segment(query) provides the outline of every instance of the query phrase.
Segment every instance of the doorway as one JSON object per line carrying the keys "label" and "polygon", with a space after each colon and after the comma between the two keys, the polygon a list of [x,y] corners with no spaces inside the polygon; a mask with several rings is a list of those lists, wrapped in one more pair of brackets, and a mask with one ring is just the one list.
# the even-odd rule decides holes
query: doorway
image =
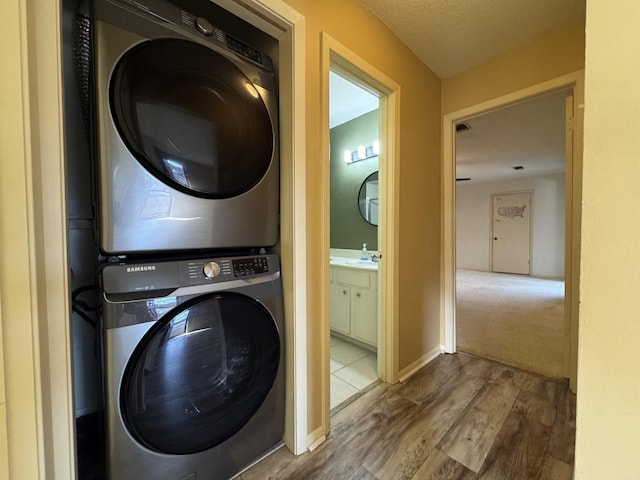
{"label": "doorway", "polygon": [[[482,175],[495,172],[497,166],[491,163],[474,174],[468,167],[471,163],[469,159],[458,160],[456,165],[454,153],[460,143],[460,126],[469,123],[473,128],[473,122],[488,112],[507,112],[513,106],[520,106],[537,97],[557,95],[561,97],[560,146],[562,153],[559,163],[567,169],[564,178],[554,180],[556,185],[563,187],[562,191],[556,188],[554,199],[557,212],[554,229],[563,233],[560,239],[554,239],[559,251],[545,260],[543,254],[546,248],[538,236],[543,236],[544,229],[533,229],[530,272],[532,276],[564,277],[566,289],[561,295],[560,303],[564,310],[559,319],[559,327],[561,338],[560,370],[562,376],[574,378],[575,370],[569,366],[575,357],[575,330],[572,320],[577,311],[574,307],[575,298],[572,280],[576,272],[573,258],[579,246],[575,233],[576,226],[573,205],[579,206],[579,192],[574,187],[576,171],[573,167],[574,161],[573,153],[574,135],[572,124],[576,109],[573,99],[576,89],[582,93],[580,73],[552,81],[458,112],[445,115],[444,205],[445,209],[444,226],[445,239],[444,246],[445,263],[443,300],[445,345],[447,351],[457,351],[456,332],[456,266],[491,273],[491,255],[493,239],[490,214],[492,208],[491,195],[497,192],[522,191],[528,188],[521,184],[507,188],[491,185],[484,190],[485,219],[477,218],[476,226],[483,223],[486,233],[482,242],[486,247],[475,245],[475,252],[482,251],[485,260],[474,266],[469,263],[469,248],[460,248],[461,243],[472,243],[468,234],[469,225],[460,221],[458,205],[469,201],[459,192],[469,187],[469,179],[480,180]],[[536,172],[534,167],[523,165],[516,159],[511,158],[504,171],[511,175],[517,175],[528,169],[541,176],[555,174],[552,172]],[[532,215],[542,214],[547,208],[538,208],[534,205],[536,201],[547,199],[548,195],[536,195],[537,188],[532,188]],[[540,271],[549,268],[549,263],[561,268],[561,274],[540,275]],[[513,137],[506,131],[502,131],[506,138]],[[528,145],[520,148],[524,151],[528,150]]]}
{"label": "doorway", "polygon": [[[564,330],[563,325],[564,282],[565,140],[565,90],[559,90],[465,120],[471,130],[456,135],[456,161],[470,180],[457,187],[456,223],[460,227],[456,236],[456,308],[458,319],[456,332],[460,350],[551,377],[563,377]],[[488,235],[488,251],[481,252],[473,248],[474,242],[484,246]],[[483,219],[470,224],[470,211]]]}
{"label": "doorway", "polygon": [[[379,106],[377,115],[379,135],[377,144],[358,145],[351,151],[352,155],[366,158],[376,150],[378,159],[378,179],[361,179],[360,186],[371,182],[370,188],[359,189],[371,196],[368,210],[366,199],[362,201],[365,216],[374,211],[377,202],[378,223],[376,239],[378,248],[370,252],[368,244],[366,254],[369,260],[364,266],[370,266],[371,253],[375,255],[377,272],[352,270],[360,279],[350,278],[348,282],[355,283],[350,292],[354,301],[366,303],[365,312],[374,304],[377,311],[377,324],[373,328],[376,335],[376,363],[377,377],[382,381],[392,383],[397,382],[398,372],[397,348],[398,310],[397,254],[395,238],[397,211],[397,166],[395,161],[397,148],[395,140],[396,124],[399,114],[399,85],[323,31],[322,36],[322,87],[324,102],[322,111],[324,134],[322,146],[323,170],[322,180],[323,189],[321,225],[322,239],[321,254],[327,260],[331,258],[330,131],[329,127],[330,71],[334,72],[378,98]],[[326,261],[321,271],[323,335],[321,346],[322,362],[323,434],[330,431],[330,382],[331,278],[331,268],[330,261]],[[349,248],[356,249],[357,258],[352,259],[359,263],[363,241]],[[371,339],[371,328],[360,329],[363,340]],[[374,300],[360,291],[364,287],[377,292]],[[358,208],[360,192],[348,201]],[[375,203],[373,192],[377,190],[378,199]],[[341,162],[348,159],[343,151]]]}
{"label": "doorway", "polygon": [[342,75],[340,69],[332,66],[329,75],[330,90],[329,101],[330,185],[330,280],[329,284],[330,306],[330,408],[333,413],[376,384],[378,380],[377,356],[378,314],[379,214],[379,183],[385,180],[379,173],[379,127],[380,121],[379,94]]}

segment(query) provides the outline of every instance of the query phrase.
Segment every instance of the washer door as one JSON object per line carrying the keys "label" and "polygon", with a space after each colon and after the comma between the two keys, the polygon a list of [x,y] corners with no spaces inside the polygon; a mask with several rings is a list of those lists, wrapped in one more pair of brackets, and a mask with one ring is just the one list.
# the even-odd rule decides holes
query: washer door
{"label": "washer door", "polygon": [[230,292],[223,292],[197,298],[170,311],[145,336],[135,350],[125,369],[120,389],[120,409],[126,427],[131,435],[144,446],[159,453],[181,455],[195,453],[211,448],[223,442],[243,427],[260,407],[274,383],[280,360],[280,341],[274,319],[262,304],[246,296]]}
{"label": "washer door", "polygon": [[254,187],[268,170],[273,157],[274,135],[268,111],[256,87],[231,61],[210,49],[190,41],[177,39],[159,39],[142,43],[128,51],[116,65],[110,81],[110,103],[114,122],[122,139],[131,153],[147,170],[161,181],[184,193],[206,198],[226,198],[239,195]]}

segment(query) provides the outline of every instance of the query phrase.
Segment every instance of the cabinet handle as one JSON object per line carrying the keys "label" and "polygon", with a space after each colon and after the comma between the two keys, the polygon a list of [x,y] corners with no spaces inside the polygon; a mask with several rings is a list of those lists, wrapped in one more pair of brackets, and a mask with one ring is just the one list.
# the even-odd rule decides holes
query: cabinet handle
{"label": "cabinet handle", "polygon": [[342,293],[345,295],[347,294],[347,291],[345,290],[344,289]]}
{"label": "cabinet handle", "polygon": [[356,295],[358,297],[360,297],[360,292],[357,292]]}

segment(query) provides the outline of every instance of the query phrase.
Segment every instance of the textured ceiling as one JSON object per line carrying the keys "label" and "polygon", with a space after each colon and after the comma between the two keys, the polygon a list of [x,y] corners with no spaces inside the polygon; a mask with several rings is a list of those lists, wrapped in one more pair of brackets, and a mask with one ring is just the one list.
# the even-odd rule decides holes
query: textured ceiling
{"label": "textured ceiling", "polygon": [[[375,15],[428,66],[441,78],[446,78],[525,43],[546,30],[585,17],[585,0],[459,0],[455,3],[448,0],[359,0]],[[456,151],[457,177],[471,177],[471,181],[459,185],[528,176],[564,172],[564,92],[557,92],[466,120],[472,130],[456,135]],[[338,76],[331,76],[330,126],[338,125],[374,109],[373,102],[377,107],[377,98]],[[524,166],[523,170],[514,170],[513,166]]]}
{"label": "textured ceiling", "polygon": [[[559,91],[465,120],[471,130],[456,133],[456,178],[472,178],[457,185],[508,180],[531,176],[538,176],[565,172],[565,91]],[[518,171],[513,169],[517,166],[524,167]]]}
{"label": "textured ceiling", "polygon": [[434,72],[441,78],[447,78],[472,66],[524,43],[546,30],[585,17],[585,0],[458,0],[453,2],[449,0],[360,0],[362,4],[376,16]]}

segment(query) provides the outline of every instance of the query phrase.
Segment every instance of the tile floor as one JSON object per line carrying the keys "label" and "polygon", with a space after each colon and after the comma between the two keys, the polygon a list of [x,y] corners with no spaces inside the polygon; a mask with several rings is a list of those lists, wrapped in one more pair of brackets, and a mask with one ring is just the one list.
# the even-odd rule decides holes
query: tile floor
{"label": "tile floor", "polygon": [[373,352],[335,336],[331,334],[330,355],[330,369],[331,373],[330,384],[330,405],[331,409],[341,404],[378,380],[377,371],[377,355]]}

